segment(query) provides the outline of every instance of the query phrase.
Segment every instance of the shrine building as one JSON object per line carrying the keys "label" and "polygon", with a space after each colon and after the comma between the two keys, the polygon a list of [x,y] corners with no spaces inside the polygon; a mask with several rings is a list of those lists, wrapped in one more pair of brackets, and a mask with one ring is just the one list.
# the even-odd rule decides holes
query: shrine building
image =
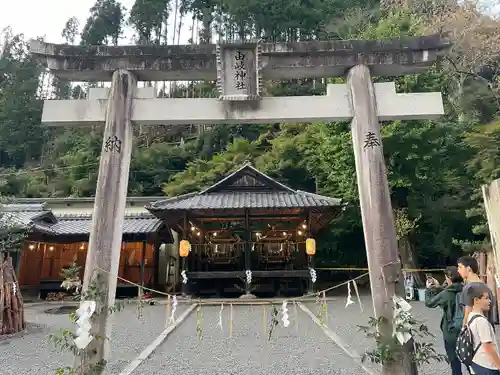
{"label": "shrine building", "polygon": [[[138,284],[169,292],[183,292],[199,295],[221,295],[228,292],[279,293],[284,292],[303,293],[310,284],[309,268],[314,266],[315,245],[310,245],[318,231],[341,212],[343,206],[338,199],[292,189],[257,170],[248,163],[206,189],[171,198],[159,197],[129,197],[127,201],[118,276]],[[76,263],[84,268],[92,222],[94,198],[20,198],[2,208],[32,229],[19,254],[11,253],[21,288],[37,290],[43,296],[50,292],[61,290],[61,270]],[[119,279],[117,295],[135,295],[137,288]],[[182,284],[184,269],[187,283]],[[179,244],[190,247],[187,251]],[[310,241],[306,252],[306,241]]]}

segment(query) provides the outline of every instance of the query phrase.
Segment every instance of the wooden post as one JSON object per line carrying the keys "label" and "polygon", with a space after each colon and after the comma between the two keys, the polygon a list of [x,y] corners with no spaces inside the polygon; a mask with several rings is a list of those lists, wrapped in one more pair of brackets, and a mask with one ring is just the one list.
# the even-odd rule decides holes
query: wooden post
{"label": "wooden post", "polygon": [[480,252],[479,255],[479,276],[483,283],[486,283],[487,281],[487,266],[486,253],[482,252]]}
{"label": "wooden post", "polygon": [[486,283],[493,293],[494,298],[496,303],[493,307],[493,319],[497,324],[499,316],[498,304],[498,289],[497,289],[494,276],[496,272],[495,273],[494,257],[489,254],[484,253],[486,262],[486,279],[485,283]]}
{"label": "wooden post", "polygon": [[[312,236],[312,229],[311,231],[312,225],[311,227],[312,214],[310,210],[308,210],[307,215],[307,234],[306,238]],[[314,270],[315,265],[315,261],[314,256],[310,256],[306,254],[307,263],[308,269],[313,268]],[[307,279],[307,293],[310,294],[314,292],[314,283],[313,285],[310,275]]]}
{"label": "wooden post", "polygon": [[[183,238],[184,240],[188,240],[188,223],[189,225],[187,210],[184,214],[183,231]],[[182,257],[181,260],[181,271],[183,270],[187,271],[188,266],[187,257]],[[181,280],[181,293],[183,296],[187,296],[188,292],[188,285],[183,283]],[[177,252],[179,252],[179,248],[178,247]]]}
{"label": "wooden post", "polygon": [[[133,130],[131,121],[132,99],[137,83],[136,78],[130,72],[121,69],[114,72],[107,105],[106,118],[92,221],[92,227],[89,240],[89,246],[87,254],[82,295],[88,290],[90,284],[95,282],[102,297],[97,301],[96,318],[92,319],[91,333],[101,338],[95,339],[85,348],[84,353],[76,358],[74,366],[76,373],[87,374],[91,372],[101,374],[103,369],[97,370],[95,365],[105,365],[109,355],[109,339],[111,335],[113,314],[108,314],[108,309],[114,305],[116,292],[122,237],[122,233],[126,202],[132,147]],[[99,268],[107,271],[102,273]]]}
{"label": "wooden post", "polygon": [[[40,257],[39,271],[39,275],[38,294],[38,299],[42,298],[41,297],[41,283],[43,275],[43,269],[46,251],[47,251],[47,245],[44,241],[42,249],[42,253]],[[41,245],[40,247],[40,242],[38,242],[37,249],[37,251],[40,251]]]}
{"label": "wooden post", "polygon": [[491,242],[492,248],[492,257],[493,255],[496,274],[495,275],[497,286],[500,284],[500,205],[500,179],[498,179],[493,181],[490,185],[483,185],[482,188],[485,210],[487,218]]}
{"label": "wooden post", "polygon": [[[315,261],[314,256],[305,255],[307,256],[308,266],[309,269],[314,269],[315,265]],[[314,293],[314,284],[312,281],[310,275],[307,280],[308,280],[308,284],[307,282],[308,288],[307,293],[309,294]]]}
{"label": "wooden post", "polygon": [[146,240],[143,240],[142,243],[141,261],[140,268],[140,281],[141,289],[139,293],[139,299],[143,299],[145,276],[145,259],[147,243]]}
{"label": "wooden post", "polygon": [[[385,322],[380,327],[380,333],[388,340],[392,337],[393,304],[392,299],[395,293],[395,283],[398,277],[398,267],[399,261],[395,227],[389,191],[376,105],[376,100],[373,85],[368,67],[364,65],[357,65],[350,69],[347,76],[347,80],[353,113],[353,117],[351,125],[352,137],[361,210],[373,303],[376,318],[383,317]],[[403,363],[399,362],[382,366],[382,375],[399,375],[412,373],[405,371]]]}
{"label": "wooden post", "polygon": [[4,330],[4,315],[5,305],[4,303],[6,291],[4,288],[4,276],[3,278],[4,273],[3,268],[4,270],[4,255],[3,251],[0,251],[0,334],[2,334]]}
{"label": "wooden post", "polygon": [[489,255],[491,259],[491,267],[494,272],[492,276],[495,281],[497,300],[497,305],[498,315],[500,315],[500,301],[498,297],[500,296],[500,205],[500,179],[496,179],[491,184],[482,186],[482,190],[485,210],[487,218],[490,236],[492,251]]}
{"label": "wooden post", "polygon": [[155,233],[152,240],[152,246],[154,263],[153,268],[153,280],[154,287],[152,288],[158,289],[160,283],[159,282],[159,267],[160,251],[159,246],[160,248],[159,234]]}

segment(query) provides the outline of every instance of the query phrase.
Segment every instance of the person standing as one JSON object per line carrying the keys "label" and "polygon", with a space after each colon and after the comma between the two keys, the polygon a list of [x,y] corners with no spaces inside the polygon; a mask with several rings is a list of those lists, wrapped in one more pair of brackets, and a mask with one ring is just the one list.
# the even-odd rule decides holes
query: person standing
{"label": "person standing", "polygon": [[458,259],[458,271],[460,275],[465,281],[465,285],[462,291],[460,302],[463,309],[463,313],[464,317],[463,322],[463,326],[465,326],[468,320],[468,316],[472,310],[473,304],[473,300],[469,297],[468,290],[471,286],[478,285],[484,285],[489,292],[489,297],[491,302],[491,306],[485,314],[486,317],[494,328],[495,322],[494,317],[494,298],[493,293],[485,283],[480,278],[478,274],[479,272],[479,265],[477,260],[471,256],[464,256]]}
{"label": "person standing", "polygon": [[500,359],[498,346],[494,331],[493,326],[486,317],[487,312],[492,308],[490,297],[491,292],[485,283],[473,283],[467,290],[467,298],[472,301],[472,307],[467,318],[467,324],[472,334],[474,349],[474,354],[471,366],[475,375],[500,375]]}
{"label": "person standing", "polygon": [[428,279],[426,284],[425,305],[430,308],[440,307],[443,312],[440,327],[442,331],[443,335],[445,349],[452,371],[452,375],[462,375],[462,365],[456,353],[456,343],[461,327],[455,325],[455,318],[457,311],[460,307],[457,303],[457,294],[461,293],[463,287],[462,283],[463,279],[459,274],[456,266],[446,267],[445,276],[446,287],[442,288],[437,281],[433,278]]}

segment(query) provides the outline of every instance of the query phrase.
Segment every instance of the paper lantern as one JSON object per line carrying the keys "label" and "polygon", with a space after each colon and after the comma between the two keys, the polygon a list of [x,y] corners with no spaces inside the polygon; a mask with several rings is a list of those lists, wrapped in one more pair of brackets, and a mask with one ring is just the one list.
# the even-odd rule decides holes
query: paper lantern
{"label": "paper lantern", "polygon": [[315,239],[311,238],[307,238],[309,239],[306,239],[306,251],[307,255],[311,256],[315,255],[316,249],[316,243]]}
{"label": "paper lantern", "polygon": [[179,249],[179,253],[180,257],[186,257],[188,256],[191,249],[191,245],[190,245],[189,241],[185,240],[181,240],[183,241],[180,241]]}

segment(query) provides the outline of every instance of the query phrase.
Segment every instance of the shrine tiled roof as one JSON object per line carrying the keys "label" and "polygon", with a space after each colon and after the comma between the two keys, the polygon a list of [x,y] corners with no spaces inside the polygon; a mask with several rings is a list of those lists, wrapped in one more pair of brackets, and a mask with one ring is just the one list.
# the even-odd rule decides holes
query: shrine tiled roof
{"label": "shrine tiled roof", "polygon": [[208,209],[212,210],[223,209],[258,208],[268,209],[333,207],[341,205],[341,200],[298,190],[294,190],[259,171],[249,164],[245,165],[225,178],[205,190],[157,201],[145,207],[158,216],[161,211],[189,210],[198,209]]}
{"label": "shrine tiled roof", "polygon": [[153,211],[158,210],[179,210],[202,209],[227,209],[250,208],[301,208],[338,206],[340,204],[339,200],[305,192],[299,191],[293,192],[242,192],[209,193],[205,194],[195,193],[174,198],[158,201],[151,204],[148,208]]}
{"label": "shrine tiled roof", "polygon": [[[49,210],[45,209],[43,205],[15,204],[10,204],[1,206],[1,210],[8,213],[12,220],[16,220],[22,225],[31,225],[35,232],[56,236],[89,235],[92,227],[92,218],[91,214],[84,214],[74,213],[55,215]],[[123,234],[147,234],[156,232],[162,224],[162,221],[156,218],[151,214],[146,212],[133,214],[129,213],[125,215],[123,227]]]}
{"label": "shrine tiled roof", "polygon": [[[58,235],[86,235],[90,234],[92,223],[92,219],[91,215],[74,215],[65,215],[57,216],[58,222],[49,227]],[[145,213],[147,214],[137,214],[133,215],[127,214],[124,219],[123,229],[122,234],[146,234],[156,232],[162,224],[161,220],[157,219],[153,215]]]}

